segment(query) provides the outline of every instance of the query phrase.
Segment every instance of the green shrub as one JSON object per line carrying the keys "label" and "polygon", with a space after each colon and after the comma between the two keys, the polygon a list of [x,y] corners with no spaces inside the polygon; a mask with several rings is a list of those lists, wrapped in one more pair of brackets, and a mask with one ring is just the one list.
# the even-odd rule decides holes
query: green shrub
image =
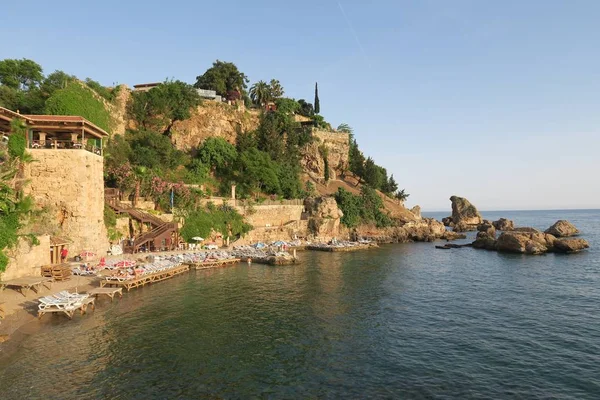
{"label": "green shrub", "polygon": [[85,118],[99,127],[107,131],[110,129],[110,114],[105,108],[103,102],[95,96],[91,89],[78,82],[71,82],[63,89],[58,90],[46,101],[45,110],[46,114],[59,115],[73,115],[80,116]]}

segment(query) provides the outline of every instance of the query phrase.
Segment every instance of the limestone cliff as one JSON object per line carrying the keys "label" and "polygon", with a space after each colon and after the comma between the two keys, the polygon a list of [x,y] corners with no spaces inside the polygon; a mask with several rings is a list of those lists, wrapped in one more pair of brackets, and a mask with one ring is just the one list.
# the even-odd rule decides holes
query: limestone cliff
{"label": "limestone cliff", "polygon": [[235,143],[238,132],[252,131],[257,128],[259,121],[259,113],[254,110],[248,110],[244,107],[236,107],[223,103],[219,103],[212,101],[204,101],[192,114],[188,120],[176,122],[173,127],[173,133],[172,140],[175,146],[181,150],[190,150],[199,146],[203,141],[209,137],[221,137],[231,143]]}

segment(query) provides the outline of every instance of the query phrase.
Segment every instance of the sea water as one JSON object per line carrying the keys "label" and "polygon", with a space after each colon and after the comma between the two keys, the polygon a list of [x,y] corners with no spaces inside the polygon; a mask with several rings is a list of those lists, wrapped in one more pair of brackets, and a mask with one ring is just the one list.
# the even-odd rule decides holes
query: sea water
{"label": "sea water", "polygon": [[270,398],[277,399],[332,398],[523,398],[600,399],[600,211],[555,211],[484,213],[485,218],[509,217],[519,225],[544,229],[560,218],[571,220],[590,243],[591,249],[577,254],[532,256],[504,254],[466,248],[440,251],[431,243],[385,245],[376,250],[353,253],[301,253],[302,265],[279,267],[241,264],[235,267],[195,272],[126,293],[122,300],[102,301],[95,312],[71,320],[49,315],[38,323],[39,330],[20,341],[17,350],[0,356],[0,399],[65,399]]}

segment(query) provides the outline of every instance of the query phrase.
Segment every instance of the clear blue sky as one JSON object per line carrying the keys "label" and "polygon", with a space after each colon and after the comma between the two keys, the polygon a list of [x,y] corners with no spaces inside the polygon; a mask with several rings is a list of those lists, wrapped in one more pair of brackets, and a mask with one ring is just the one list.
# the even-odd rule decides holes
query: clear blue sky
{"label": "clear blue sky", "polygon": [[117,83],[133,84],[175,78],[192,83],[217,59],[234,62],[253,81],[279,78],[288,96],[313,100],[314,81],[319,81],[321,113],[335,126],[344,121],[353,127],[362,150],[388,169],[411,195],[408,204],[419,204],[426,210],[449,210],[449,197],[454,194],[467,197],[481,209],[600,208],[600,11],[599,0],[466,1],[337,0],[274,1],[59,1],[35,1],[25,6],[16,0],[2,5],[0,58],[29,58],[40,62],[48,74],[57,68],[84,78],[89,76],[106,85]]}

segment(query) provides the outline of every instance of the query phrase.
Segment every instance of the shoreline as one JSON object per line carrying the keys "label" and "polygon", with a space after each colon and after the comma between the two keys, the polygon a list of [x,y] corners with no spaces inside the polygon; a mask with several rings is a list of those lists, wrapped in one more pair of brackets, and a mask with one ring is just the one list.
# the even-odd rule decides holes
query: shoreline
{"label": "shoreline", "polygon": [[[0,320],[0,348],[3,352],[13,346],[9,343],[13,343],[42,328],[41,323],[37,317],[38,298],[65,290],[79,292],[87,292],[92,289],[100,286],[103,275],[90,276],[72,275],[70,280],[52,282],[51,288],[42,286],[39,293],[30,290],[24,295],[15,290],[7,289],[0,292],[0,303],[2,303],[5,314],[4,318]],[[298,257],[288,254],[288,256],[270,255],[261,258],[253,256],[249,257],[239,257],[237,263],[214,264],[190,268],[190,270],[204,270],[222,268],[248,262],[248,258],[252,259],[250,263],[277,266],[297,265],[301,262]],[[338,247],[326,245],[321,246],[303,245],[289,247],[290,252],[295,251],[339,252],[360,251],[379,247],[375,242],[371,244],[360,244],[350,247]],[[110,256],[106,259],[126,259],[141,260],[151,256],[167,257],[180,254],[189,253],[189,251],[173,251],[169,252],[124,254],[117,256]],[[218,251],[234,252],[234,249],[221,249]],[[81,264],[72,262],[72,267]]]}

